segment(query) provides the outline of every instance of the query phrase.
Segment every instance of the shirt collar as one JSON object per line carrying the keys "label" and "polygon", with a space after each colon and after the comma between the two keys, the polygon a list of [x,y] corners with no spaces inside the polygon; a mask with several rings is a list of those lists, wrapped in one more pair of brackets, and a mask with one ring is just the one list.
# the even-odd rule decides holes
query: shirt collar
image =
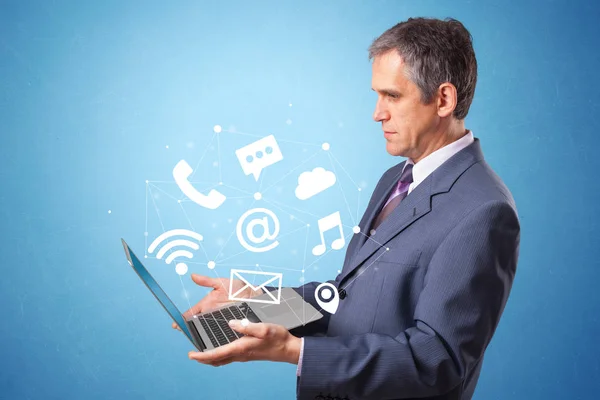
{"label": "shirt collar", "polygon": [[455,154],[457,153],[474,142],[474,137],[472,131],[468,130],[464,136],[457,140],[433,152],[415,164],[411,159],[407,159],[404,168],[408,164],[413,164],[413,168],[412,172],[413,178],[413,182],[411,185],[411,189],[413,189],[424,180],[436,169]]}

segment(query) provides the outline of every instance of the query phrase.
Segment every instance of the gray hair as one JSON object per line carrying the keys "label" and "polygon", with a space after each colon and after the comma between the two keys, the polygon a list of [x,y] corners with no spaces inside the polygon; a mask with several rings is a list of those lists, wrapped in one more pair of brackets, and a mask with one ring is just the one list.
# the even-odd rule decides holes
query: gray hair
{"label": "gray hair", "polygon": [[474,95],[477,78],[477,63],[472,43],[472,36],[462,23],[452,18],[448,18],[444,20],[421,18],[410,18],[387,30],[372,43],[369,48],[369,60],[395,49],[406,64],[405,75],[421,90],[421,101],[427,105],[432,100],[441,83],[450,82],[455,86],[457,91],[457,104],[453,114],[457,119],[462,120],[467,116]]}

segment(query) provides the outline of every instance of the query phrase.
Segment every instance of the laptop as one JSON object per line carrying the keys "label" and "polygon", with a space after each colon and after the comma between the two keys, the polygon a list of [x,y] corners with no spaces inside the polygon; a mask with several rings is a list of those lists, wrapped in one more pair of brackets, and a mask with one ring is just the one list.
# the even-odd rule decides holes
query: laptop
{"label": "laptop", "polygon": [[[272,298],[266,293],[245,301],[233,302],[208,312],[198,314],[186,319],[175,305],[161,288],[124,240],[121,240],[129,263],[141,279],[193,345],[200,351],[210,350],[220,346],[228,344],[244,335],[235,331],[229,327],[228,321],[234,319],[242,320],[244,318],[251,322],[265,322],[281,325],[289,330],[320,319],[324,316],[304,299],[292,288],[281,288],[281,300],[279,304],[252,303],[256,300],[271,300]],[[300,318],[305,315],[311,317],[305,321]]]}

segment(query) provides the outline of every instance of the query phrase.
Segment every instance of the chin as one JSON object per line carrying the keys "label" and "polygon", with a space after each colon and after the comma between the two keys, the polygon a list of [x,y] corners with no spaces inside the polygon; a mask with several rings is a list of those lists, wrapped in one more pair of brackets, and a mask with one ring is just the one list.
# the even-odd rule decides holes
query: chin
{"label": "chin", "polygon": [[398,144],[397,143],[387,142],[386,145],[386,150],[390,155],[395,156],[399,156],[406,157],[406,155],[405,155],[407,152],[405,147]]}

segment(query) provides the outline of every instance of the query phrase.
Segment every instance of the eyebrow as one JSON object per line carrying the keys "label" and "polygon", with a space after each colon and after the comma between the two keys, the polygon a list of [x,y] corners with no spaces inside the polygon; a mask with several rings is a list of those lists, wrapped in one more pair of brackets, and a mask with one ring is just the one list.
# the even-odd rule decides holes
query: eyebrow
{"label": "eyebrow", "polygon": [[398,91],[393,89],[385,89],[377,90],[373,88],[370,90],[372,90],[381,94],[386,95],[396,96],[400,96],[402,94]]}

